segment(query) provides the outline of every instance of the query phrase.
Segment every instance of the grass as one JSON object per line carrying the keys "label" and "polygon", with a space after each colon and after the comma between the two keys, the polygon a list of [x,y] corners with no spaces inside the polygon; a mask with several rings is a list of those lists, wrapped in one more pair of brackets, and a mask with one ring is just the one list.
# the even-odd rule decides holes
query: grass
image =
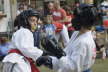
{"label": "grass", "polygon": [[108,72],[108,59],[105,60],[97,59],[95,63],[92,68],[93,72]]}
{"label": "grass", "polygon": [[[95,72],[108,72],[108,59],[104,60],[100,59],[96,59],[96,61],[92,68],[92,71]],[[40,70],[40,72],[54,72],[54,71],[47,68],[43,66],[39,68]],[[3,72],[1,70],[1,66],[0,68],[0,72]],[[0,64],[1,64],[1,63],[0,62]]]}
{"label": "grass", "polygon": [[[108,59],[104,60],[98,59],[96,59],[96,61],[92,68],[92,71],[95,72],[108,72]],[[47,68],[43,67],[41,67],[40,70],[40,72],[55,72]]]}

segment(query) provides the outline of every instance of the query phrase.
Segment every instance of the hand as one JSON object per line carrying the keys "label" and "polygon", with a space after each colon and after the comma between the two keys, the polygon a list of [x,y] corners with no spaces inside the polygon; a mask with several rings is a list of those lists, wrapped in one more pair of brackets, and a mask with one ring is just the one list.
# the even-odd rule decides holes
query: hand
{"label": "hand", "polygon": [[36,60],[37,67],[38,66],[45,65],[47,67],[51,69],[53,68],[52,63],[52,58],[48,56],[42,56],[40,57]]}

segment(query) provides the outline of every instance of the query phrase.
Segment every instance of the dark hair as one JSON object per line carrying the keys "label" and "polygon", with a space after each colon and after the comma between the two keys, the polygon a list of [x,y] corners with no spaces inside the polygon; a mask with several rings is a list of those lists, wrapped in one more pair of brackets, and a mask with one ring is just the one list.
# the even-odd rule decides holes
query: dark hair
{"label": "dark hair", "polygon": [[48,13],[45,17],[44,15],[43,22],[44,24],[48,24],[47,19],[48,16],[52,16],[52,13]]}
{"label": "dark hair", "polygon": [[14,22],[14,26],[16,26],[21,27],[22,25],[22,27],[30,29],[31,27],[28,21],[28,18],[32,16],[36,16],[39,20],[39,13],[37,11],[31,10],[26,10],[24,11],[16,17],[15,21]]}
{"label": "dark hair", "polygon": [[71,7],[66,5],[66,6],[63,7],[63,9],[67,12],[69,12],[69,14],[72,14],[71,9]]}
{"label": "dark hair", "polygon": [[74,15],[75,17],[72,21],[74,27],[75,25],[75,28],[77,24],[77,27],[79,29],[82,27],[89,29],[95,24],[97,15],[97,9],[92,5],[84,4],[82,4],[74,10]]}
{"label": "dark hair", "polygon": [[7,41],[7,37],[0,37],[0,44],[5,44]]}
{"label": "dark hair", "polygon": [[19,9],[24,9],[24,4],[19,4],[18,10]]}

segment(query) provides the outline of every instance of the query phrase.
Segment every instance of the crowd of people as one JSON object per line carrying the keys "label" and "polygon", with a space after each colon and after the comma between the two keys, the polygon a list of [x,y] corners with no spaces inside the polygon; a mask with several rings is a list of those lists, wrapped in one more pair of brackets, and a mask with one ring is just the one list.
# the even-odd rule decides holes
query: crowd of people
{"label": "crowd of people", "polygon": [[[60,6],[60,2],[57,0],[53,1],[55,2],[49,2],[47,6],[47,9],[43,10],[44,9],[38,9],[36,10],[32,8],[28,8],[27,5],[23,5],[21,4],[17,13],[17,16],[14,22],[15,30],[15,32],[13,34],[10,42],[2,42],[2,39],[0,39],[1,46],[0,47],[1,48],[5,48],[1,57],[3,60],[4,65],[3,66],[3,72],[40,72],[38,68],[36,66],[40,67],[41,66],[43,65],[49,68],[58,72],[90,72],[92,71],[91,68],[95,61],[96,55],[96,49],[98,46],[93,35],[93,31],[92,27],[96,26],[98,19],[97,21],[98,13],[97,8],[90,4],[84,4],[76,3],[74,7],[72,9],[70,6],[66,5],[62,7]],[[99,46],[102,48],[101,50],[105,56],[105,50],[104,45]],[[51,39],[55,42],[53,42],[50,40],[47,42],[48,39]],[[0,54],[1,52],[2,54],[1,50],[0,48]],[[44,49],[45,47],[46,49],[46,50]]]}

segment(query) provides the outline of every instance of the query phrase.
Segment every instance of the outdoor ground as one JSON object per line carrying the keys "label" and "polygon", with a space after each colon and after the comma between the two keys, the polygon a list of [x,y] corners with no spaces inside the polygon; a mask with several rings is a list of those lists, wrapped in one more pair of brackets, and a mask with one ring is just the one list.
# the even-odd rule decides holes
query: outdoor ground
{"label": "outdoor ground", "polygon": [[[108,59],[104,60],[98,59],[96,59],[96,61],[92,68],[93,72],[108,72]],[[47,68],[43,67],[41,67],[40,70],[40,72],[55,72]],[[2,69],[1,64],[0,62],[0,72],[2,72],[1,69]]]}
{"label": "outdoor ground", "polygon": [[[102,59],[96,59],[96,61],[95,64],[93,65],[92,70],[93,72],[108,72],[108,58],[106,60],[102,60]],[[97,38],[99,38],[99,40],[96,41],[99,43],[99,46],[101,43],[104,43],[104,40],[105,40],[105,34],[104,33],[97,34]],[[40,72],[55,72],[47,68],[43,67],[39,68],[40,69]],[[1,67],[1,62],[0,62],[0,72],[3,72],[1,70],[3,68]],[[107,45],[106,47],[108,48],[108,42],[107,43],[105,43]],[[108,36],[108,35],[107,35]],[[108,38],[108,37],[107,38]]]}
{"label": "outdoor ground", "polygon": [[[95,63],[92,68],[93,72],[108,72],[108,59],[105,60],[97,59]],[[53,71],[52,71],[44,67],[41,67],[40,71],[41,69],[41,72],[55,72]]]}
{"label": "outdoor ground", "polygon": [[108,59],[105,60],[97,59],[93,67],[92,68],[93,72],[108,72]]}

